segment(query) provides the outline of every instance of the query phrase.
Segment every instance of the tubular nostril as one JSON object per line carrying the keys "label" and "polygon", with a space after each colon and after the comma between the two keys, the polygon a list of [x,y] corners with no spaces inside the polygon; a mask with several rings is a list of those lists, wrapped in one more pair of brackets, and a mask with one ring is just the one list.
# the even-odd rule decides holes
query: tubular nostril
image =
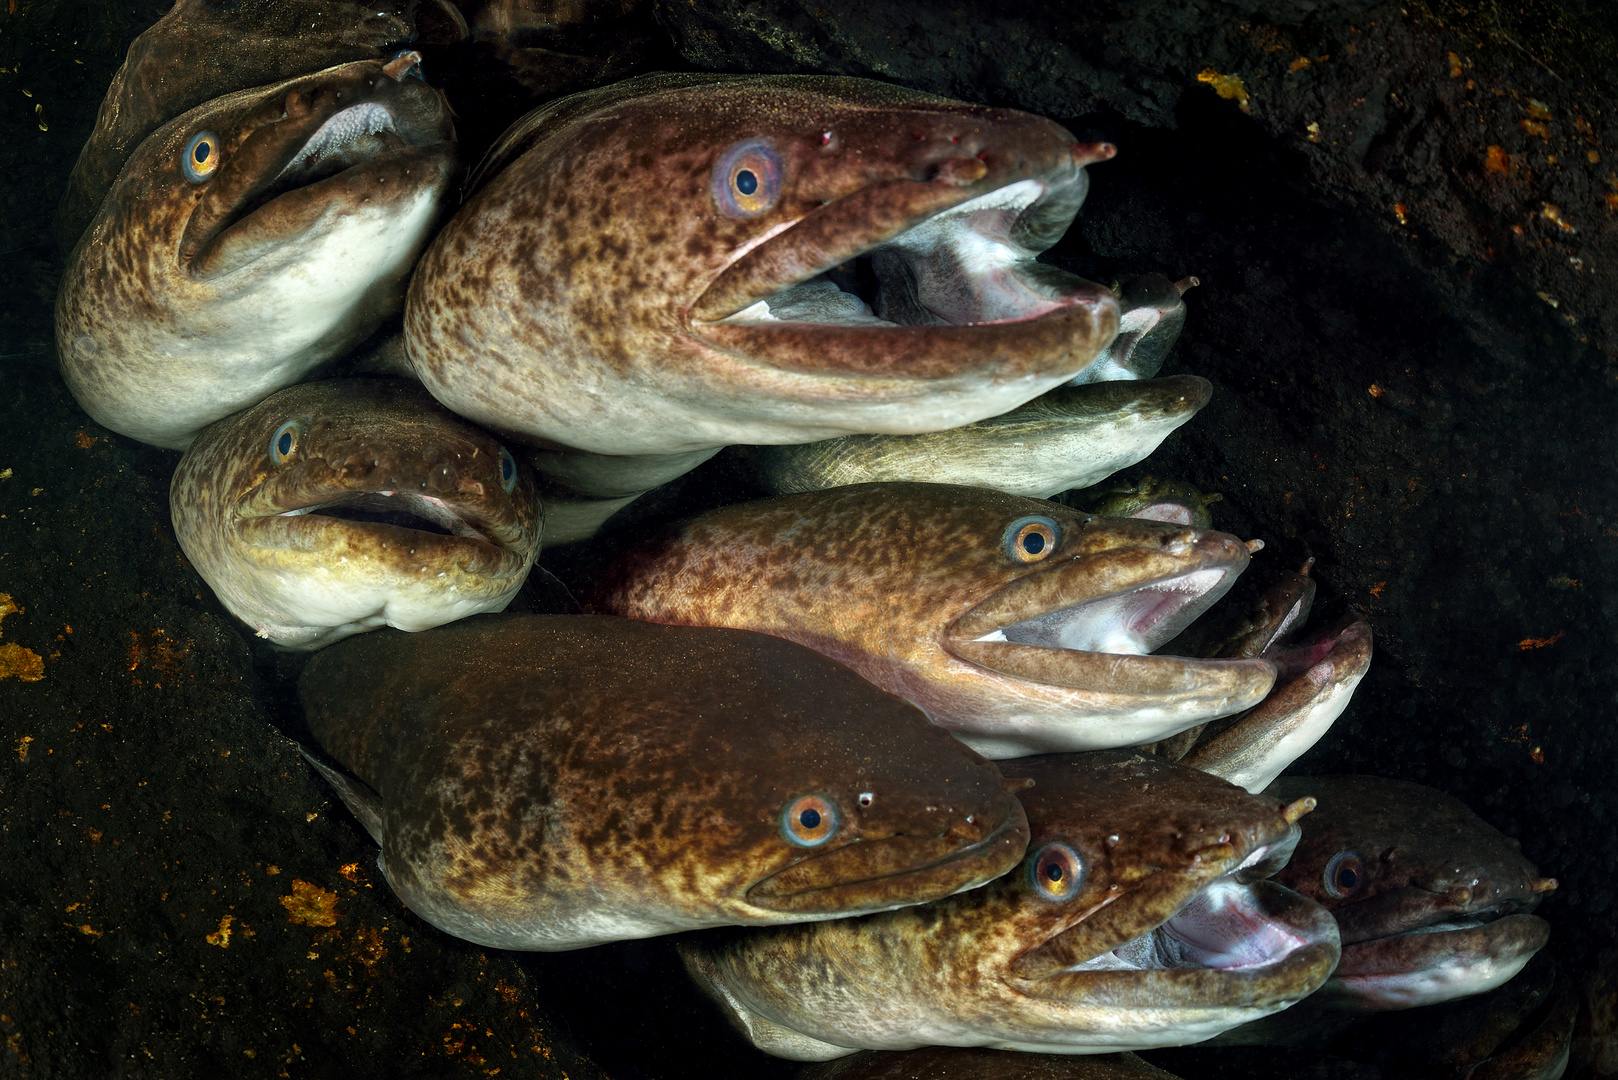
{"label": "tubular nostril", "polygon": [[982,179],[987,173],[988,169],[985,163],[975,158],[949,158],[935,164],[931,170],[930,179],[935,182],[960,186],[965,186]]}

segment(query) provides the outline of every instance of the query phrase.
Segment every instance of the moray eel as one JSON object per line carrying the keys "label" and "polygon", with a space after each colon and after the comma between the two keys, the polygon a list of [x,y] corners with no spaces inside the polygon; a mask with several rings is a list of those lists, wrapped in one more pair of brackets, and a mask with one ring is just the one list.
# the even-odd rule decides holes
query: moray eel
{"label": "moray eel", "polygon": [[1213,522],[1208,506],[1223,499],[1222,494],[1204,494],[1186,483],[1144,476],[1137,482],[1112,489],[1090,507],[1090,512],[1103,516],[1131,517],[1187,525],[1198,528],[1210,528]]}
{"label": "moray eel", "polygon": [[1310,748],[1315,745],[1347,707],[1372,658],[1373,636],[1367,620],[1351,611],[1296,645],[1290,641],[1307,620],[1316,590],[1310,558],[1297,572],[1285,573],[1261,596],[1253,616],[1208,655],[1230,658],[1265,658],[1278,665],[1277,683],[1265,700],[1246,713],[1192,728],[1159,744],[1154,752],[1218,776],[1258,793]]}
{"label": "moray eel", "polygon": [[1088,487],[1145,458],[1210,400],[1211,383],[1193,375],[1146,381],[1112,381],[1057,388],[1003,415],[944,431],[917,435],[856,435],[804,445],[749,449],[749,453],[768,491],[791,493],[869,482],[908,481],[965,484],[1032,498],[1046,498],[1071,488]]}
{"label": "moray eel", "polygon": [[1062,235],[1088,191],[1084,166],[1113,156],[1110,144],[1080,144],[1057,124],[1027,114],[955,102],[873,81],[805,76],[647,75],[548,104],[513,125],[473,177],[474,193],[428,249],[412,282],[404,321],[410,360],[424,385],[455,412],[535,445],[610,455],[680,455],[726,445],[806,442],[849,434],[938,431],[1004,412],[1078,375],[1117,332],[1119,303],[1111,291],[1034,259]]}
{"label": "moray eel", "polygon": [[1120,299],[1121,314],[1118,335],[1092,366],[1074,380],[1094,381],[1151,379],[1159,372],[1170,350],[1182,332],[1186,319],[1186,308],[1182,299],[1185,292],[1201,283],[1193,276],[1174,283],[1159,273],[1124,278],[1114,287]]}
{"label": "moray eel", "polygon": [[1281,777],[1266,792],[1284,800],[1306,792],[1319,798],[1320,810],[1307,821],[1293,860],[1276,879],[1323,904],[1337,918],[1343,944],[1342,963],[1316,1000],[1319,1006],[1361,1012],[1409,1008],[1482,993],[1512,978],[1547,941],[1548,923],[1531,914],[1543,894],[1557,886],[1521,855],[1518,843],[1489,826],[1459,801],[1434,789],[1402,781],[1367,776]]}
{"label": "moray eel", "polygon": [[381,625],[419,631],[475,613],[502,610],[522,586],[538,552],[542,514],[532,478],[493,437],[448,413],[415,384],[397,380],[333,380],[295,386],[207,429],[184,454],[171,482],[170,505],[177,539],[187,557],[231,612],[278,646],[311,650]]}
{"label": "moray eel", "polygon": [[1133,1054],[1076,1057],[1065,1055],[1028,1054],[976,1048],[931,1047],[905,1052],[864,1052],[806,1068],[796,1080],[1177,1080],[1176,1075],[1152,1066]]}
{"label": "moray eel", "polygon": [[1249,548],[1233,536],[1146,521],[1095,518],[1056,504],[960,486],[894,483],[857,485],[719,508],[625,553],[599,580],[593,602],[599,610],[657,622],[740,627],[776,634],[818,649],[926,710],[929,716],[991,759],[1050,751],[1136,745],[1257,704],[1271,686],[1277,669],[1264,659],[1205,660],[1149,655],[1224,594],[1249,561]]}
{"label": "moray eel", "polygon": [[62,371],[70,390],[94,420],[121,434],[162,447],[183,448],[205,426],[301,379],[372,334],[402,303],[405,278],[429,234],[457,167],[448,107],[440,94],[414,74],[417,55],[408,52],[387,63],[364,61],[221,98],[183,114],[148,137],[134,153],[71,257],[57,296],[56,337]]}
{"label": "moray eel", "polygon": [[657,626],[603,616],[481,616],[414,636],[383,631],[344,642],[313,657],[300,679],[300,693],[313,737],[355,777],[322,769],[382,848],[381,868],[400,900],[443,931],[487,946],[551,951],[718,925],[788,923],[881,911],[977,887],[1016,865],[1028,842],[1027,818],[996,768],[930,724],[920,712],[808,649],[771,637],[737,631]]}
{"label": "moray eel", "polygon": [[983,889],[917,908],[822,924],[689,939],[680,947],[688,969],[752,1043],[777,1056],[820,1061],[867,1049],[903,1050],[928,1045],[976,1046],[1047,1053],[1094,1054],[1196,1042],[1293,1004],[1322,985],[1339,957],[1337,926],[1320,906],[1266,879],[1289,855],[1310,799],[1287,806],[1162,759],[1114,751],[1024,759],[1005,768],[1036,783],[1021,795],[1032,828],[1028,855],[1014,871]]}
{"label": "moray eel", "polygon": [[432,4],[399,0],[381,0],[369,4],[348,0],[178,0],[171,10],[134,39],[104,98],[91,135],[75,163],[58,212],[58,230],[64,250],[70,250],[96,212],[123,165],[141,142],[160,126],[192,108],[235,91],[276,82],[338,64],[362,60],[385,60],[418,36],[414,19]]}

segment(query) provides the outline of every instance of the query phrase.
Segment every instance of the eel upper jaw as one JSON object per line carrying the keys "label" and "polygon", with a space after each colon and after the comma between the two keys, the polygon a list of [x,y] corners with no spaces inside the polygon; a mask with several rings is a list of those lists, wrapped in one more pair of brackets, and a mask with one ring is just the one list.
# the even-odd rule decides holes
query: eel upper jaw
{"label": "eel upper jaw", "polygon": [[[237,191],[216,201],[205,199],[186,227],[178,256],[187,274],[200,281],[215,280],[292,244],[321,221],[340,188],[367,173],[409,167],[428,184],[435,175],[447,182],[453,155],[447,126],[405,115],[385,101],[371,100],[330,111],[304,139],[280,140],[281,146],[254,147],[254,138],[271,139],[273,125],[265,125],[243,145],[261,174],[250,183],[236,183]],[[365,194],[372,200],[408,198],[419,184],[396,183]],[[221,167],[222,174],[237,163],[232,160]]]}
{"label": "eel upper jaw", "polygon": [[[955,621],[942,637],[945,650],[962,661],[1019,679],[1085,688],[1096,687],[1098,679],[1107,681],[1108,663],[1103,657],[1144,656],[1176,636],[1227,592],[1247,563],[1246,551],[1234,549],[1208,557],[1177,573],[1141,581],[1098,596],[1085,589],[1083,563],[1059,565],[1040,573],[1070,574],[1083,598],[1068,605],[1031,610],[1019,600],[1026,577],[996,592]],[[1275,667],[1264,660],[1207,660],[1173,657],[1153,658],[1180,666],[1183,671],[1247,671],[1264,678],[1263,694],[1273,680]]]}
{"label": "eel upper jaw", "polygon": [[[1002,822],[979,839],[966,843],[952,837],[929,839],[899,836],[871,841],[855,841],[795,863],[756,882],[745,892],[748,904],[768,912],[793,913],[804,916],[866,913],[889,909],[978,887],[1006,872],[1020,860],[1028,842],[1028,823],[1018,804]],[[884,865],[881,855],[895,850],[909,856],[915,863],[895,869]],[[887,895],[895,885],[903,888],[898,899]],[[846,881],[839,878],[840,873],[852,873]],[[925,887],[931,896],[920,896]]]}
{"label": "eel upper jaw", "polygon": [[933,376],[987,365],[981,354],[1022,350],[1029,370],[1082,367],[1115,336],[1120,313],[1112,291],[1041,262],[1018,239],[1049,227],[1024,225],[1024,219],[1039,219],[1041,202],[1078,203],[1065,189],[1083,181],[1074,177],[1019,179],[974,196],[947,182],[894,181],[875,184],[818,208],[745,249],[715,279],[690,310],[691,333],[711,345],[777,366],[812,373],[860,373],[861,361],[855,358],[815,359],[814,341],[907,353],[905,368],[883,374]]}

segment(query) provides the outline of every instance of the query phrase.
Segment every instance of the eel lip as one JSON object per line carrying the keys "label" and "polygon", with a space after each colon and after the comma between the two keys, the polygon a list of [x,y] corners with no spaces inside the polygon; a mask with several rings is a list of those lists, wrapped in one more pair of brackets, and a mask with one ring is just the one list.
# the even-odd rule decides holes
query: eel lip
{"label": "eel lip", "polygon": [[1319,988],[1332,973],[1341,952],[1336,923],[1320,905],[1268,879],[1241,885],[1232,873],[1215,880],[1195,894],[1169,918],[1122,945],[1085,961],[1037,974],[1013,973],[1020,991],[1033,998],[1064,1001],[1104,992],[1112,1004],[1138,1004],[1149,1009],[1172,1008],[1177,1004],[1202,1008],[1226,1006],[1259,1009],[1282,1008]]}
{"label": "eel lip", "polygon": [[247,542],[267,548],[294,549],[319,546],[321,532],[338,531],[371,535],[408,550],[423,546],[460,552],[464,561],[486,573],[522,573],[532,555],[531,537],[519,521],[501,522],[480,511],[476,500],[487,490],[483,483],[462,481],[471,485],[466,500],[408,491],[397,486],[340,488],[328,483],[283,501],[299,504],[287,509],[275,509],[271,498],[280,492],[261,490],[253,500],[260,507],[271,501],[271,508],[243,507],[238,526]]}
{"label": "eel lip", "polygon": [[1007,872],[1022,859],[1030,837],[1028,820],[1019,803],[1012,799],[1010,813],[992,833],[963,847],[954,837],[926,838],[899,836],[854,843],[802,860],[755,883],[746,893],[747,901],[763,909],[805,915],[834,915],[876,911],[936,899],[979,886]]}
{"label": "eel lip", "polygon": [[1276,665],[1264,659],[1200,659],[1146,655],[1178,634],[1226,593],[1249,561],[1249,550],[1239,539],[1222,533],[1121,521],[1110,523],[1142,532],[1136,544],[1092,555],[1078,555],[1012,582],[967,611],[945,632],[944,647],[958,659],[1014,678],[1072,688],[1125,695],[1225,693],[1249,705],[1261,699],[1275,681]]}
{"label": "eel lip", "polygon": [[1379,1011],[1414,1007],[1482,993],[1511,979],[1549,940],[1549,924],[1538,916],[1522,913],[1505,914],[1481,912],[1378,939],[1357,942],[1344,946],[1341,962],[1324,994],[1336,1008],[1352,1011]]}
{"label": "eel lip", "polygon": [[1079,159],[1071,156],[1063,167],[1041,179],[1009,177],[985,192],[983,184],[900,180],[875,183],[828,203],[746,250],[718,275],[690,309],[692,333],[714,346],[806,374],[829,371],[934,378],[950,373],[987,369],[1065,377],[1088,365],[1118,332],[1119,303],[1112,291],[1037,260],[1025,241],[1048,234],[1053,206],[1077,211],[1085,182]]}

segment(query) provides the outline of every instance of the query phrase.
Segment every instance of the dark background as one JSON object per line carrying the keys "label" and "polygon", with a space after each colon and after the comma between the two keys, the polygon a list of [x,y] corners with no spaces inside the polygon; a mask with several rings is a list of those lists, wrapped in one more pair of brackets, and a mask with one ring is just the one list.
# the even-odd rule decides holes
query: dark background
{"label": "dark background", "polygon": [[[1269,543],[1248,578],[1316,556],[1325,616],[1352,604],[1372,619],[1378,655],[1350,710],[1294,771],[1368,771],[1431,784],[1464,799],[1563,884],[1543,906],[1556,956],[1598,1006],[1611,1008],[1618,876],[1618,671],[1610,660],[1618,611],[1618,305],[1618,18],[1607,4],[1140,1],[1126,5],[670,2],[658,11],[623,4],[622,27],[649,43],[625,66],[847,72],[1042,113],[1121,150],[1092,173],[1092,198],[1050,260],[1103,282],[1121,273],[1196,274],[1186,332],[1164,371],[1211,378],[1214,401],[1132,476],[1150,472],[1219,492],[1215,525]],[[76,407],[56,374],[50,315],[59,268],[49,217],[123,48],[168,5],[14,1],[0,13],[0,571],[0,588],[21,610],[0,621],[0,643],[39,654],[44,678],[0,681],[0,1076],[589,1076],[792,1075],[734,1038],[690,989],[664,941],[537,957],[486,951],[444,936],[405,912],[380,881],[369,839],[295,755],[299,721],[286,689],[297,663],[255,642],[224,612],[175,546],[165,496],[177,457],[100,430]],[[748,494],[724,455],[638,510],[643,521]],[[502,96],[456,101],[469,141],[491,138],[525,103],[508,85]],[[546,555],[541,562],[577,581],[613,541]],[[1212,1057],[1174,1066],[1186,1076],[1249,1075]],[[1221,97],[1203,74],[1240,77],[1248,99]],[[452,90],[477,83],[446,53],[439,69]]]}

